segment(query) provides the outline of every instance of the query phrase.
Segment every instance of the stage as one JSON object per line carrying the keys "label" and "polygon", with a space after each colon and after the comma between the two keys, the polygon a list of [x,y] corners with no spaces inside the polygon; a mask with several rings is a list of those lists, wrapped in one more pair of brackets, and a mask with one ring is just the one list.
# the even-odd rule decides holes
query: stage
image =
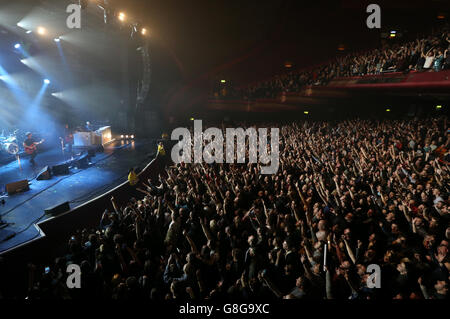
{"label": "stage", "polygon": [[129,168],[134,167],[143,168],[156,154],[156,140],[151,140],[127,141],[116,141],[104,147],[103,152],[96,152],[95,156],[91,158],[89,167],[84,169],[71,168],[69,175],[54,176],[48,180],[35,180],[38,173],[47,165],[52,166],[70,159],[68,155],[62,153],[61,148],[57,146],[39,154],[35,159],[36,165],[32,166],[26,157],[20,158],[20,163],[16,160],[0,166],[0,188],[9,183],[27,178],[30,184],[30,190],[12,195],[1,198],[5,200],[5,204],[0,204],[0,213],[2,221],[8,224],[0,226],[0,252],[2,252],[40,236],[40,234],[34,224],[50,217],[44,213],[45,209],[68,201],[72,209],[96,197],[113,188],[126,180]]}

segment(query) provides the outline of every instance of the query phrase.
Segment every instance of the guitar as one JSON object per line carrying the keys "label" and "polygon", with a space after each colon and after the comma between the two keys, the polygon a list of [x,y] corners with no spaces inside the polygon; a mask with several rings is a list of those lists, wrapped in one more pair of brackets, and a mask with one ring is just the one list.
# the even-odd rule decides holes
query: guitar
{"label": "guitar", "polygon": [[36,151],[37,147],[37,145],[41,144],[45,141],[43,138],[42,140],[38,142],[34,142],[32,145],[28,146],[24,145],[25,151],[26,153],[30,155],[34,153]]}

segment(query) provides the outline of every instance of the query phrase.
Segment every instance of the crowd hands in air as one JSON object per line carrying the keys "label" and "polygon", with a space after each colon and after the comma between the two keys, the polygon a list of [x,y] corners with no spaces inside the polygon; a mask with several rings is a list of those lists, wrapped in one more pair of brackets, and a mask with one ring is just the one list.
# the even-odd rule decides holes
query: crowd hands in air
{"label": "crowd hands in air", "polygon": [[[148,180],[137,185],[142,197],[132,198],[126,206],[120,207],[112,197],[112,206],[102,216],[98,229],[85,229],[76,233],[68,242],[66,255],[56,258],[49,273],[39,275],[36,266],[30,265],[29,298],[98,298],[172,300],[355,299],[448,299],[450,220],[448,203],[449,185],[449,156],[450,136],[445,118],[422,120],[387,121],[303,122],[282,126],[280,137],[280,166],[276,175],[260,175],[258,164],[178,164],[167,167],[157,180]],[[68,289],[66,285],[66,264],[80,264],[82,272],[81,289]],[[381,270],[381,288],[370,287],[367,266],[377,264]]]}
{"label": "crowd hands in air", "polygon": [[354,53],[338,57],[327,63],[303,70],[292,71],[288,73],[274,76],[273,78],[243,87],[227,87],[225,91],[221,91],[218,87],[215,91],[214,98],[238,99],[277,98],[281,93],[298,92],[306,86],[323,86],[328,84],[332,79],[347,77],[373,75],[391,72],[404,72],[417,71],[421,72],[432,71],[436,72],[450,69],[450,33],[447,25],[438,31],[426,37],[420,37],[413,41],[401,43],[396,43],[364,52]]}

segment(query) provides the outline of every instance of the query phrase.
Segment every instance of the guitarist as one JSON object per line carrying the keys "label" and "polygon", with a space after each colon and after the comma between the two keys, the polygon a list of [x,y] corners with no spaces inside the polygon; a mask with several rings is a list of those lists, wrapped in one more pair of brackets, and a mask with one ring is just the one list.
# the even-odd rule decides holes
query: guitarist
{"label": "guitarist", "polygon": [[27,154],[31,155],[30,159],[30,163],[33,165],[35,165],[35,161],[34,160],[37,155],[37,149],[36,145],[40,144],[44,141],[36,142],[32,135],[32,133],[28,132],[26,134],[27,139],[23,142],[23,145]]}
{"label": "guitarist", "polygon": [[64,130],[63,133],[64,137],[61,137],[61,141],[62,140],[65,148],[67,144],[68,153],[69,151],[70,156],[73,156],[73,152],[72,150],[74,142],[74,137],[71,129],[70,129],[68,124],[65,124]]}

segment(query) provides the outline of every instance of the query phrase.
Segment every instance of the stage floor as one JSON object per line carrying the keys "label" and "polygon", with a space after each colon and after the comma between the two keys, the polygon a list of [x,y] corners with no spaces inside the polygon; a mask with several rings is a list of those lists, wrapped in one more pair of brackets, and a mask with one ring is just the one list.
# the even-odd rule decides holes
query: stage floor
{"label": "stage floor", "polygon": [[2,198],[6,201],[4,205],[0,204],[0,214],[3,221],[9,224],[5,227],[0,225],[0,252],[4,251],[40,236],[33,224],[51,217],[44,214],[44,209],[67,201],[71,202],[69,207],[74,208],[100,195],[125,181],[130,167],[137,167],[141,169],[154,157],[156,148],[156,140],[142,140],[130,142],[116,141],[105,147],[104,152],[96,154],[91,160],[91,165],[85,169],[70,168],[70,175],[54,176],[48,180],[35,180],[37,174],[47,165],[51,166],[66,161],[59,147],[39,154],[36,158],[36,166],[32,167],[27,158],[22,159],[20,165],[16,160],[0,167],[0,185],[3,186],[8,183],[19,180],[28,179],[30,183],[30,190]]}

